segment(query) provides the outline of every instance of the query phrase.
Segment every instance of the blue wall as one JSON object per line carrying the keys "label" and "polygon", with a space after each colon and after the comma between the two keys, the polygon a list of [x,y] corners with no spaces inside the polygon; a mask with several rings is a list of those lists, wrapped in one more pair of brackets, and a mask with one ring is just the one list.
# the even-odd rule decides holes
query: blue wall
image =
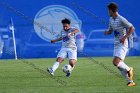
{"label": "blue wall", "polygon": [[[44,39],[39,33],[41,33],[35,29],[35,25],[37,25],[33,22],[36,21],[40,20],[37,16],[37,12],[38,14],[41,9],[47,9],[47,7],[55,5],[62,6],[66,9],[68,8],[69,13],[75,12],[74,13],[73,15],[67,14],[73,18],[73,25],[75,25],[75,21],[77,22],[79,30],[83,32],[82,35],[80,32],[79,37],[77,35],[77,40],[80,39],[84,39],[85,42],[83,52],[88,55],[91,56],[112,56],[113,52],[113,35],[105,37],[102,32],[108,28],[108,18],[109,20],[108,12],[106,7],[109,2],[113,1],[118,3],[119,7],[119,13],[126,18],[134,25],[136,29],[134,35],[134,48],[130,49],[128,55],[134,56],[135,55],[140,55],[140,30],[139,32],[140,26],[139,27],[140,22],[139,13],[140,8],[139,5],[140,1],[138,0],[126,0],[128,1],[122,0],[87,0],[83,1],[79,0],[0,0],[0,32],[4,45],[3,49],[2,58],[14,58],[14,54],[12,36],[11,32],[7,29],[10,23],[10,18],[14,19],[13,20],[14,25],[15,29],[15,34],[17,46],[17,51],[18,57],[25,58],[31,58],[52,57],[56,57],[57,54],[61,47],[61,43],[51,44],[47,35],[48,34],[44,32],[46,36]],[[58,30],[61,29],[61,24],[58,22],[54,22],[52,30],[57,28]],[[43,22],[45,22],[44,26],[45,25],[51,25],[48,23],[52,22],[53,18],[51,21],[48,16]],[[58,20],[56,19],[62,16],[57,14],[55,15],[54,13],[54,19]],[[84,55],[79,53],[79,56],[84,56]],[[51,28],[48,26],[49,30]],[[52,37],[55,38],[56,36]]]}

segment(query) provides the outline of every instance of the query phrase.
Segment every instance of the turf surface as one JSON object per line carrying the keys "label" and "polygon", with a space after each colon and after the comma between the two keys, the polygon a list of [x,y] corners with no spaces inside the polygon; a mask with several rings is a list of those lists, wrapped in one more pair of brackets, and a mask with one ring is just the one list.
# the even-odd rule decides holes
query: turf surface
{"label": "turf surface", "polygon": [[14,60],[0,60],[0,93],[140,93],[140,85],[139,87],[140,79],[140,57],[127,57],[126,59],[126,63],[134,68],[134,79],[137,84],[137,86],[131,87],[126,86],[126,81],[121,77],[119,72],[117,68],[115,68],[112,64],[112,58],[110,57],[100,57],[96,58],[92,57],[95,59],[87,58],[78,58],[78,62],[77,62],[74,70],[71,77],[69,78],[65,77],[65,75],[62,71],[62,69],[61,69],[64,64],[68,64],[68,60],[66,60],[60,65],[59,69],[55,72],[55,76],[53,77],[52,77],[46,72],[46,68],[51,66],[55,60],[56,59],[30,59],[26,60],[22,59],[16,61]]}

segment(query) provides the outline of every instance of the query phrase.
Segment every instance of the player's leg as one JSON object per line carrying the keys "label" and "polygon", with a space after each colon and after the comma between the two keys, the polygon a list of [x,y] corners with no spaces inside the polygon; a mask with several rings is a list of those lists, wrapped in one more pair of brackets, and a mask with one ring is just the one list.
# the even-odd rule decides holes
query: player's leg
{"label": "player's leg", "polygon": [[75,59],[70,59],[69,62],[69,66],[70,64],[72,68],[74,68],[76,61]]}
{"label": "player's leg", "polygon": [[113,60],[113,64],[119,68],[120,69],[124,69],[122,70],[129,71],[130,70],[130,66],[129,68],[119,57],[115,56]]}
{"label": "player's leg", "polygon": [[124,62],[123,59],[124,61],[127,52],[127,48],[123,47],[121,47],[117,48],[114,52],[114,56],[113,63],[116,67],[117,66],[121,73],[125,78],[128,82],[128,86],[134,86],[135,84],[133,81],[133,68],[132,67],[128,67]]}
{"label": "player's leg", "polygon": [[62,63],[67,55],[67,52],[65,48],[62,48],[59,52],[57,56],[56,62],[54,62],[53,66],[50,68],[48,68],[48,72],[52,75],[54,75],[54,73],[59,66],[60,63]]}
{"label": "player's leg", "polygon": [[68,52],[69,64],[69,66],[70,64],[73,69],[77,60],[77,48],[70,48]]}
{"label": "player's leg", "polygon": [[69,66],[70,64],[72,68],[70,73],[66,73],[68,74],[65,76],[69,77],[71,74],[71,73],[75,66],[75,64],[77,60],[77,49],[75,48],[70,48],[68,52],[69,64]]}

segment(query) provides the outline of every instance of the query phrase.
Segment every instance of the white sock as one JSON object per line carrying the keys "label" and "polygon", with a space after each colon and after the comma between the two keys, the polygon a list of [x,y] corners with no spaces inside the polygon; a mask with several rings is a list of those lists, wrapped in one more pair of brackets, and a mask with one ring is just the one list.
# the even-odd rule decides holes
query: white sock
{"label": "white sock", "polygon": [[127,66],[124,62],[120,61],[118,65],[117,66],[117,67],[126,71],[129,71],[130,69],[131,68]]}
{"label": "white sock", "polygon": [[75,66],[75,64],[72,68],[72,72],[73,70]]}
{"label": "white sock", "polygon": [[[75,65],[72,67],[71,65],[71,72],[70,72],[71,74],[73,70],[75,66]],[[69,63],[69,65],[70,65],[70,64]]]}
{"label": "white sock", "polygon": [[59,66],[59,62],[55,62],[52,67],[53,73]]}
{"label": "white sock", "polygon": [[120,72],[121,72],[122,76],[124,76],[125,79],[129,82],[133,82],[133,80],[130,80],[128,76],[127,71],[124,70],[119,68]]}

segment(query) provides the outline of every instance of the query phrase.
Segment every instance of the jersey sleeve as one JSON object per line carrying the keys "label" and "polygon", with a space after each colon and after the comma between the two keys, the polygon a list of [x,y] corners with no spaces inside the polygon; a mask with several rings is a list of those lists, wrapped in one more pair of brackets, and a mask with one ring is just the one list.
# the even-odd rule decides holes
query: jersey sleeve
{"label": "jersey sleeve", "polygon": [[133,26],[129,21],[128,23],[128,20],[123,17],[121,17],[121,21],[124,26],[129,29],[129,28]]}
{"label": "jersey sleeve", "polygon": [[78,28],[72,27],[71,30],[72,28],[71,32],[72,32]]}

